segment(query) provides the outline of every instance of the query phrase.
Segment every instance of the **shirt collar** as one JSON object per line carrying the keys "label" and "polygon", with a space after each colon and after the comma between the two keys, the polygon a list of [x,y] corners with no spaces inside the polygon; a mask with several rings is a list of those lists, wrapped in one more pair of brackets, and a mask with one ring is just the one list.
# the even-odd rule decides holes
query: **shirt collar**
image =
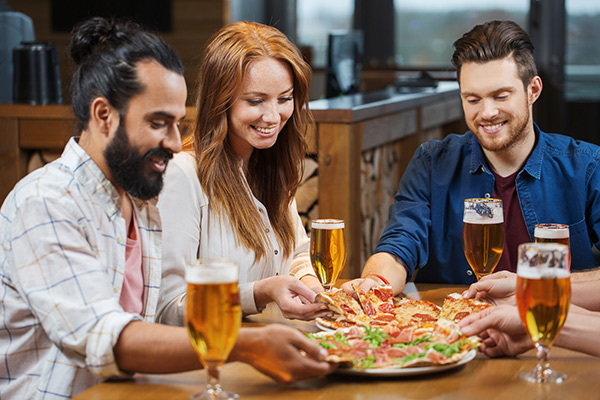
{"label": "shirt collar", "polygon": [[[533,125],[536,138],[536,144],[525,165],[522,169],[528,172],[534,178],[539,179],[541,175],[542,162],[543,158],[544,150],[547,145],[547,140],[546,135],[542,134],[538,126],[534,121]],[[471,159],[469,172],[473,174],[486,168],[486,162],[481,148],[475,136],[469,130],[471,146]]]}
{"label": "shirt collar", "polygon": [[471,153],[471,159],[469,173],[474,174],[485,169],[486,164],[481,147],[478,142],[475,136],[474,136],[470,130],[467,134],[470,135]]}
{"label": "shirt collar", "polygon": [[523,169],[523,170],[528,172],[531,176],[540,180],[542,167],[543,158],[545,150],[548,145],[547,137],[539,128],[535,122],[533,123],[536,139],[536,143],[533,150],[528,159]]}

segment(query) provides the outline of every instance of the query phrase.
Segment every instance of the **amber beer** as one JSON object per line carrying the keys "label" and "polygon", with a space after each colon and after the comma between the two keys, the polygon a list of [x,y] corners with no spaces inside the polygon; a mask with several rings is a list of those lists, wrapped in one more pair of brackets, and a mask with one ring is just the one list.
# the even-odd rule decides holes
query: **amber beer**
{"label": "amber beer", "polygon": [[311,262],[317,276],[327,291],[335,283],[344,267],[346,256],[346,252],[344,238],[344,221],[337,219],[320,219],[311,221],[311,229],[310,252]]}
{"label": "amber beer", "polygon": [[548,361],[550,349],[561,330],[567,317],[570,301],[571,291],[569,265],[570,261],[570,253],[567,245],[552,243],[526,243],[519,245],[518,254],[516,296],[517,305],[521,322],[536,348],[537,358],[537,365],[535,369],[521,373],[520,378],[529,382],[543,383],[548,382],[555,382],[560,383],[566,379],[567,375],[551,369]]}
{"label": "amber beer", "polygon": [[560,224],[549,223],[545,224],[538,224],[535,226],[534,237],[534,241],[537,243],[556,243],[563,244],[567,246],[571,245],[570,244],[569,235],[569,229],[568,225]]}
{"label": "amber beer", "polygon": [[550,348],[565,323],[569,309],[571,289],[569,271],[565,269],[549,269],[542,275],[537,271],[533,273],[527,272],[520,272],[517,277],[517,287],[516,292],[519,314],[525,328],[533,342]]}
{"label": "amber beer", "polygon": [[[191,342],[205,368],[220,366],[225,362],[235,343],[242,319],[238,285],[238,267],[233,263],[225,261],[210,261],[213,267],[209,268],[202,267],[207,261],[199,260],[186,267],[186,278],[188,290],[186,312],[186,325]],[[214,264],[219,264],[215,268]]]}
{"label": "amber beer", "polygon": [[502,201],[497,199],[466,199],[463,221],[463,248],[465,256],[474,273],[478,279],[493,272],[501,257],[504,246],[504,229],[502,207]]}

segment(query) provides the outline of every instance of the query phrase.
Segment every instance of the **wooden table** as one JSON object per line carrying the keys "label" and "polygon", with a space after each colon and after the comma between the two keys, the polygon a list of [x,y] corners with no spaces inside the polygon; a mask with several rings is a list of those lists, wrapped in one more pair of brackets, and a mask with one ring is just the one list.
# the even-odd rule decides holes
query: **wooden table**
{"label": "wooden table", "polygon": [[[347,376],[336,374],[323,378],[303,381],[290,385],[279,384],[245,364],[232,362],[224,367],[221,376],[222,386],[226,389],[238,393],[241,399],[284,399],[288,400],[315,399],[331,400],[336,399],[415,399],[444,399],[477,400],[508,399],[512,400],[529,399],[585,399],[598,398],[598,379],[600,375],[600,359],[555,347],[551,352],[551,363],[554,368],[569,375],[568,379],[560,384],[534,384],[521,381],[518,377],[519,373],[533,368],[536,363],[535,353],[531,351],[517,358],[491,359],[479,354],[474,360],[459,368],[440,373],[420,376],[383,378]],[[160,399],[164,400],[187,399],[192,394],[203,390],[206,380],[204,370],[185,373],[166,375],[138,375],[132,380],[101,383],[76,396],[74,400],[127,399]],[[445,286],[430,284],[409,284],[405,291],[410,297],[426,299],[440,304],[448,293],[464,290],[462,286]],[[271,322],[280,320],[276,312],[272,310],[252,319],[256,322]],[[316,330],[313,323],[290,320],[291,325],[307,330]]]}

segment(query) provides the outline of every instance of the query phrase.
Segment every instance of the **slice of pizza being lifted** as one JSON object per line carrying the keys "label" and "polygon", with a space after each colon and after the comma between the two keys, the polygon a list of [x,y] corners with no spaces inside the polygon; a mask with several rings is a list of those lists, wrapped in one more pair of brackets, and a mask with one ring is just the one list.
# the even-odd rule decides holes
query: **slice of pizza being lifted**
{"label": "slice of pizza being lifted", "polygon": [[325,304],[333,313],[333,317],[317,318],[317,322],[323,326],[332,329],[336,329],[345,327],[367,325],[370,323],[370,318],[364,312],[360,305],[351,295],[347,294],[343,289],[333,288],[328,292],[321,292],[317,294],[315,301]]}
{"label": "slice of pizza being lifted", "polygon": [[492,306],[491,304],[475,299],[468,299],[457,293],[450,293],[445,299],[438,318],[444,318],[456,322],[458,322],[470,314],[478,312]]}

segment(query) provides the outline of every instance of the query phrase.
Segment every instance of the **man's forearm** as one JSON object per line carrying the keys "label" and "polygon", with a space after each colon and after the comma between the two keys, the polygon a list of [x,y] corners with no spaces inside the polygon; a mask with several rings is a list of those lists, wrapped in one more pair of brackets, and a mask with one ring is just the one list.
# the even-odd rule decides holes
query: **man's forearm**
{"label": "man's forearm", "polygon": [[578,307],[572,306],[564,326],[555,343],[558,346],[600,357],[600,335],[597,334],[600,330],[600,313],[588,311]]}
{"label": "man's forearm", "polygon": [[591,311],[600,311],[600,301],[597,294],[600,287],[600,282],[596,280],[592,280],[590,281],[578,281],[572,282],[572,289],[571,302],[576,305]]}
{"label": "man's forearm", "polygon": [[153,373],[173,373],[203,368],[192,346],[185,328],[138,321],[134,321],[127,325],[122,331],[118,341],[114,348],[114,352],[117,364],[121,370],[130,372]]}
{"label": "man's forearm", "polygon": [[383,252],[372,255],[366,263],[361,276],[366,279],[370,275],[380,275],[384,277],[389,281],[395,295],[399,293],[404,289],[407,277],[407,271],[404,265],[394,256],[389,253]]}

